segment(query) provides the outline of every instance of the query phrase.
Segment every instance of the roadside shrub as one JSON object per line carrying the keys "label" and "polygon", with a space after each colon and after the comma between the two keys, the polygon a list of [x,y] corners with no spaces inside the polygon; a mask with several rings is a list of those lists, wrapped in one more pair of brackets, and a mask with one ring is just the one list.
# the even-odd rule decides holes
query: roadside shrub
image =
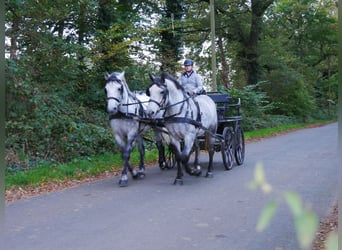
{"label": "roadside shrub", "polygon": [[16,158],[22,163],[32,161],[46,160],[60,162],[65,162],[77,157],[94,155],[114,150],[114,141],[112,132],[108,125],[108,117],[106,112],[102,112],[83,107],[73,102],[68,102],[56,93],[48,94],[44,94],[37,92],[29,99],[27,107],[33,107],[32,111],[26,116],[17,117],[6,122],[6,149],[11,149],[12,153],[21,154],[26,157]]}
{"label": "roadside shrub", "polygon": [[241,108],[240,110],[243,118],[242,123],[245,131],[256,130],[254,129],[264,128],[268,127],[269,117],[268,113],[273,109],[273,105],[269,102],[266,93],[258,91],[258,85],[248,85],[243,88],[239,89],[234,88],[230,92],[233,98],[232,102],[236,103],[239,97],[241,101]]}

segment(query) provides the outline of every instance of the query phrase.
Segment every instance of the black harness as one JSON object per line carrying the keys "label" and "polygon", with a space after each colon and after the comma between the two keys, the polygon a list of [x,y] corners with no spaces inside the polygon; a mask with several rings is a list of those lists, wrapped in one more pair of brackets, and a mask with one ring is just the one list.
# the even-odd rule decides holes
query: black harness
{"label": "black harness", "polygon": [[[163,107],[166,101],[169,94],[168,90],[166,88],[164,89],[165,93],[163,95],[161,102],[157,102],[156,100],[150,99],[149,101],[154,103],[158,105],[160,108],[160,110],[165,110],[173,106],[177,105],[182,104],[178,112],[174,114],[167,116],[164,113],[162,118],[160,118],[154,119],[154,123],[160,125],[166,123],[187,123],[199,128],[206,129],[202,124],[201,119],[200,111],[200,107],[198,103],[195,99],[194,96],[190,96],[183,92],[184,99],[180,101],[170,105]],[[196,119],[193,119],[193,110],[189,111],[190,110],[186,111],[185,117],[176,117],[182,113],[186,103],[189,107],[190,105],[189,100],[193,101],[195,105],[197,110],[197,114]],[[145,122],[149,121],[150,120],[146,119]],[[189,116],[189,112],[191,112],[190,117]]]}
{"label": "black harness", "polygon": [[[140,117],[144,117],[145,115],[143,107],[142,102],[136,98],[136,96],[131,93],[127,89],[128,98],[132,98],[135,102],[131,103],[122,104],[120,100],[118,98],[114,97],[107,97],[107,101],[110,100],[114,100],[119,103],[119,106],[127,106],[127,111],[125,112],[119,111],[115,114],[110,114],[109,119],[109,120],[116,119],[139,119]],[[117,77],[113,75],[107,80],[110,81],[114,81],[119,83],[122,87],[120,94],[121,99],[123,98],[123,88],[125,87],[121,80],[117,78]],[[139,106],[135,108],[134,113],[128,112],[128,106],[133,105],[137,105],[135,104],[139,104]]]}

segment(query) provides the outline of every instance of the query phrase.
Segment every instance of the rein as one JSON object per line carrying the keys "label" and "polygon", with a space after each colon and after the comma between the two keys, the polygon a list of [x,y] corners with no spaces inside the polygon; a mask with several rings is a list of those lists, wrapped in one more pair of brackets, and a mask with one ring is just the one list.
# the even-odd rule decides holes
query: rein
{"label": "rein", "polygon": [[[165,107],[162,107],[159,109],[164,110],[170,107],[175,106],[182,103],[184,104],[186,102],[192,97],[190,96],[185,99],[176,103],[169,105]],[[183,105],[179,113],[177,114],[180,114],[181,110],[182,112]],[[155,103],[157,102],[153,100]],[[158,105],[160,106],[159,103]]]}
{"label": "rein", "polygon": [[[144,110],[141,102],[138,99],[138,102],[134,103],[119,104],[122,106],[127,106],[127,107],[131,105],[135,105],[139,104],[139,109],[136,108],[134,113],[130,112],[128,112],[128,108],[126,112],[118,111],[117,114],[109,116],[109,120],[116,119],[120,119],[124,118],[129,119],[138,119],[145,116]],[[112,98],[115,100],[118,100],[116,99]],[[121,102],[119,101],[118,101],[119,103]]]}
{"label": "rein", "polygon": [[[168,91],[163,97],[161,102],[160,103],[152,99],[148,101],[153,102],[156,104],[160,107],[160,110],[165,110],[172,107],[177,105],[182,104],[182,105],[177,113],[167,116],[166,117],[164,112],[163,118],[158,118],[153,121],[152,121],[148,119],[144,119],[144,122],[149,122],[157,124],[170,123],[188,123],[195,126],[196,127],[198,127],[207,131],[208,129],[204,127],[203,126],[201,122],[200,111],[200,109],[198,103],[193,98],[193,96],[188,96],[183,92],[184,99],[175,103],[162,107],[166,100],[166,96],[170,93]],[[189,110],[187,111],[186,112],[185,117],[175,117],[179,115],[183,112],[183,111],[185,103],[189,103],[189,99],[192,99],[197,109],[197,115],[196,120],[188,117]],[[194,111],[190,110],[191,113]]]}

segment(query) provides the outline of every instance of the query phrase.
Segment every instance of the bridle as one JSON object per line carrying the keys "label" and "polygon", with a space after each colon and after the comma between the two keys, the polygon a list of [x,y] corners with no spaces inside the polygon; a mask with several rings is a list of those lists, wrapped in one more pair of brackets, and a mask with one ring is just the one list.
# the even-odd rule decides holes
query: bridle
{"label": "bridle", "polygon": [[[159,108],[160,109],[165,109],[166,107],[165,103],[166,104],[169,92],[167,88],[160,86],[162,85],[154,84],[156,85],[161,88],[162,88],[164,92],[160,102],[157,101],[151,98],[150,97],[149,102],[155,103]],[[154,85],[153,83],[150,87],[153,85]]]}
{"label": "bridle", "polygon": [[154,103],[158,106],[160,110],[165,110],[171,107],[181,104],[179,111],[174,114],[170,115],[167,117],[165,117],[165,112],[163,115],[164,118],[172,118],[182,113],[183,110],[186,102],[189,106],[188,100],[192,98],[191,96],[186,96],[184,92],[183,91],[184,99],[178,102],[168,105],[166,105],[168,96],[169,96],[169,90],[163,85],[155,83],[152,83],[148,89],[148,96],[149,94],[149,89],[152,85],[156,85],[160,88],[163,89],[164,92],[160,102],[157,101],[151,98],[150,97],[149,102],[153,102]]}
{"label": "bridle", "polygon": [[[122,103],[124,98],[124,89],[126,89],[125,84],[124,82],[119,79],[112,77],[107,83],[107,84],[110,82],[114,82],[120,85],[121,85],[120,93],[120,97],[108,96],[107,97],[107,101],[112,100],[116,101],[118,104],[118,111],[116,115],[110,115],[110,119],[126,118],[130,119],[135,118],[142,116],[143,116],[143,109],[142,102],[137,99],[135,95],[134,95],[128,91],[127,96],[127,103]],[[129,112],[129,106],[133,106],[131,105],[136,105],[133,112]],[[107,95],[107,90],[105,87],[105,92]],[[130,100],[134,101],[131,103],[128,101]]]}
{"label": "bridle", "polygon": [[[122,80],[116,79],[115,78],[115,82],[118,82],[121,86],[120,95],[120,99],[116,98],[118,97],[109,96],[109,97],[107,96],[107,102],[110,100],[116,100],[114,101],[118,102],[119,106],[121,105],[121,101],[123,97],[123,85],[121,81]],[[106,83],[108,84],[109,82],[113,82],[113,80],[111,80]],[[106,88],[104,89],[106,94],[107,95],[107,92]]]}

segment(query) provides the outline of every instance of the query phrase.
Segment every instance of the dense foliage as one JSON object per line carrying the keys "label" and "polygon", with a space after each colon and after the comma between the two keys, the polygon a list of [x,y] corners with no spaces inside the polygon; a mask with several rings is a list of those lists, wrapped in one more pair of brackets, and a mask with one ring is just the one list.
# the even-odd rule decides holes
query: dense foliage
{"label": "dense foliage", "polygon": [[[173,74],[180,73],[182,59],[191,57],[196,63],[196,67],[203,76],[207,89],[211,86],[211,68],[209,6],[209,0],[190,1],[186,0],[169,1],[117,0],[47,1],[25,0],[6,0],[6,145],[8,164],[15,164],[19,162],[26,164],[41,160],[64,162],[76,157],[116,151],[105,108],[106,102],[103,92],[103,72],[108,71],[125,71],[127,80],[132,90],[145,89],[149,83],[148,72],[159,74],[162,69]],[[251,130],[296,121],[304,121],[314,118],[332,118],[336,117],[337,87],[337,9],[332,0],[250,0],[215,0],[216,35],[216,54],[218,65],[217,79],[219,91],[229,91],[235,97],[241,97],[245,130]]]}

